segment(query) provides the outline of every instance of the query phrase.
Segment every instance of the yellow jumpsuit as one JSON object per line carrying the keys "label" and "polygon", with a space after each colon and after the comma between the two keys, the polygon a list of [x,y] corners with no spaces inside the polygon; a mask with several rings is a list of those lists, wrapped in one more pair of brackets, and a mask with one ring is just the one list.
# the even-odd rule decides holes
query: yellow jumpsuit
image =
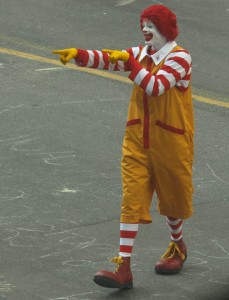
{"label": "yellow jumpsuit", "polygon": [[[150,212],[150,208],[154,191],[157,195],[158,207],[159,213],[166,216],[183,219],[189,218],[193,214],[192,201],[193,188],[192,179],[192,165],[194,152],[193,148],[194,122],[191,89],[190,84],[185,92],[182,92],[175,86],[158,97],[149,96],[135,83],[129,105],[128,116],[122,150],[123,154],[121,165],[122,169],[123,195],[121,213],[121,222],[126,223],[149,223],[153,221]],[[151,74],[156,74],[163,64],[164,60],[158,65],[151,64]],[[152,60],[147,56],[141,61],[141,65],[147,68],[148,59]],[[179,50],[180,46],[176,46],[172,51]]]}

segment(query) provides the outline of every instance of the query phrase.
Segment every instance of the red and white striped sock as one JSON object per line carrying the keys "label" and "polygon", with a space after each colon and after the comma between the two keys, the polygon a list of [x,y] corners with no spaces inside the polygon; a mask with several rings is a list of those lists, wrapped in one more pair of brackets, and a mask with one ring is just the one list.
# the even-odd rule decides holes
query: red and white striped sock
{"label": "red and white striped sock", "polygon": [[175,242],[177,242],[182,239],[182,230],[183,220],[181,219],[174,218],[170,217],[166,217],[166,220],[171,232],[171,240]]}
{"label": "red and white striped sock", "polygon": [[132,252],[134,241],[138,231],[138,228],[139,224],[137,223],[134,224],[120,223],[120,250],[119,255],[123,257],[130,257]]}

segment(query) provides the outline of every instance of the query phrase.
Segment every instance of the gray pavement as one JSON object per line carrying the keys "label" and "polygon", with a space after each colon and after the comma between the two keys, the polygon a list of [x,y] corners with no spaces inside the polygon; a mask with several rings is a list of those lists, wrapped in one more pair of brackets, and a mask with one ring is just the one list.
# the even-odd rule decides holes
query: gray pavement
{"label": "gray pavement", "polygon": [[[26,58],[1,53],[1,48],[7,48],[48,58],[55,58],[50,54],[50,49],[71,47],[94,48],[125,48],[142,42],[139,28],[138,17],[141,10],[156,1],[137,1],[125,6],[116,6],[118,1],[108,1],[10,0],[6,1],[0,0],[0,24],[1,56],[0,67],[1,83],[0,106],[0,242],[0,300],[58,300],[151,299],[229,300],[229,237],[228,233],[229,191],[228,161],[229,145],[229,111],[227,107],[201,103],[194,99],[196,129],[194,175],[194,216],[184,223],[184,238],[188,246],[188,258],[181,273],[175,276],[159,276],[154,273],[154,264],[167,247],[169,240],[169,233],[163,217],[157,213],[155,198],[152,205],[153,224],[141,226],[135,244],[132,262],[135,289],[124,291],[104,289],[94,284],[93,279],[94,273],[101,268],[115,269],[107,259],[117,254],[119,239],[119,218],[121,194],[121,182],[120,171],[121,149],[131,85],[105,78]],[[177,12],[181,34],[179,42],[190,50],[193,58],[193,85],[195,94],[220,100],[228,104],[227,53],[229,43],[226,34],[228,11],[227,1],[178,1],[160,1]]]}

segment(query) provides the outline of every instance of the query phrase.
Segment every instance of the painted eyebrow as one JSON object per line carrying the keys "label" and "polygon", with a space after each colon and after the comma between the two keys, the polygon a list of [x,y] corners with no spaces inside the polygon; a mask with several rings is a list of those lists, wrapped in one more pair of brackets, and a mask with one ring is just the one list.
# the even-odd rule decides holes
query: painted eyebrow
{"label": "painted eyebrow", "polygon": [[153,23],[149,21],[150,22],[143,22],[142,25],[145,26],[154,26],[154,24]]}

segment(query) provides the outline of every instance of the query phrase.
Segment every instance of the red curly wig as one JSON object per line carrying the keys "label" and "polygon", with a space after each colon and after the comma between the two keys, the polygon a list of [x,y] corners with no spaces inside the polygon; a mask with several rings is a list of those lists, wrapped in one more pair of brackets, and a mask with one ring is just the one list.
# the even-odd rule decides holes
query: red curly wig
{"label": "red curly wig", "polygon": [[153,5],[151,6],[150,6],[144,10],[142,12],[140,16],[140,24],[142,28],[143,19],[144,20],[146,19],[151,21],[157,28],[160,33],[167,38],[168,41],[174,41],[178,34],[177,19],[175,14],[170,10],[166,7],[162,5]]}

